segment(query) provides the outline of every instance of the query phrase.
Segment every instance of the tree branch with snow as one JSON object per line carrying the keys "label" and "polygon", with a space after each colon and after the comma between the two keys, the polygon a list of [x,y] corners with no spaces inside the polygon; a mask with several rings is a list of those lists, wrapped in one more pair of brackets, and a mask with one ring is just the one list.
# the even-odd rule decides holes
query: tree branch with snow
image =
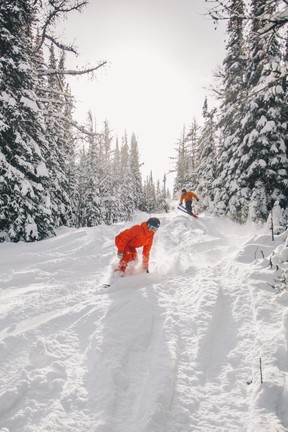
{"label": "tree branch with snow", "polygon": [[106,65],[107,65],[107,61],[100,62],[97,66],[80,70],[63,70],[59,69],[55,70],[54,69],[46,70],[42,69],[37,71],[39,75],[58,75],[56,76],[63,75],[75,75],[73,76],[88,74],[93,73],[97,70]]}
{"label": "tree branch with snow", "polygon": [[218,21],[222,21],[229,20],[235,18],[240,19],[244,21],[250,21],[257,20],[267,24],[263,30],[263,34],[273,31],[282,27],[288,23],[288,1],[283,1],[287,6],[283,7],[283,9],[272,15],[264,14],[261,16],[256,16],[248,12],[243,15],[231,10],[229,6],[230,2],[226,1],[226,2],[219,0],[205,0],[206,3],[214,4],[215,5],[209,9],[208,14],[213,20],[216,25]]}
{"label": "tree branch with snow", "polygon": [[57,37],[50,34],[48,34],[48,29],[52,27],[59,18],[65,18],[67,14],[73,11],[81,12],[84,6],[88,5],[88,1],[70,0],[45,0],[45,3],[41,0],[36,0],[34,3],[35,6],[40,3],[41,10],[41,14],[38,15],[39,29],[39,35],[40,33],[39,41],[34,49],[34,53],[40,50],[46,40],[49,40],[59,48],[63,49],[66,51],[70,51],[77,54],[76,50],[72,45],[66,46],[61,43],[57,41]]}

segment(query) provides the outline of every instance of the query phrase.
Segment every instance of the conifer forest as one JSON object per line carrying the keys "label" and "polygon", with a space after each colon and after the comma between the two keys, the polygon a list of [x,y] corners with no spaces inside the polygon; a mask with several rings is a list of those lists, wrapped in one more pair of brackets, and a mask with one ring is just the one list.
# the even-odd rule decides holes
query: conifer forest
{"label": "conifer forest", "polygon": [[[137,209],[148,213],[169,211],[170,192],[166,185],[166,175],[162,181],[154,181],[153,174],[143,180],[141,174],[141,164],[136,131],[129,137],[125,131],[122,137],[113,136],[113,127],[107,118],[102,125],[97,125],[92,112],[88,112],[86,124],[79,124],[74,117],[74,98],[67,79],[69,75],[97,75],[98,70],[105,67],[105,62],[99,63],[88,69],[73,71],[66,69],[65,57],[74,51],[73,46],[63,44],[57,35],[57,21],[68,16],[71,11],[81,11],[89,1],[69,0],[2,0],[0,4],[0,241],[36,241],[53,235],[59,226],[80,227],[108,224],[131,219]],[[219,1],[207,1],[212,26],[225,19],[227,27],[226,56],[222,65],[215,73],[216,83],[211,90],[218,104],[213,104],[209,95],[203,102],[202,121],[200,125],[196,120],[184,127],[176,145],[176,154],[172,155],[175,180],[172,194],[177,200],[182,187],[191,188],[200,196],[199,209],[221,216],[226,215],[236,222],[243,223],[247,221],[264,222],[271,219],[279,233],[287,229],[288,213],[288,136],[287,131],[288,111],[287,107],[288,41],[287,36],[288,2],[277,0],[229,0],[223,3]]]}

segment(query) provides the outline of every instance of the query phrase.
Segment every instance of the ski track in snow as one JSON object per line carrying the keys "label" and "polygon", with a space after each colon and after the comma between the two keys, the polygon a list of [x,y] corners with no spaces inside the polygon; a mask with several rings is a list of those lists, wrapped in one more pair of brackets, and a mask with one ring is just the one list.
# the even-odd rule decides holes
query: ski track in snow
{"label": "ski track in snow", "polygon": [[[137,274],[113,281],[111,288],[103,288],[103,283],[109,281],[115,262],[114,236],[128,225],[124,223],[78,230],[61,228],[56,237],[38,243],[0,244],[1,277],[0,338],[0,432],[211,432],[283,432],[288,430],[288,354],[288,292],[276,295],[266,282],[273,282],[275,275],[268,267],[268,256],[283,237],[272,243],[268,234],[259,234],[255,227],[239,226],[229,221],[203,215],[198,219],[190,219],[187,215],[171,214],[157,216],[161,219],[161,227],[155,237],[149,274]],[[264,384],[260,382],[259,358],[262,358]],[[145,220],[146,216],[138,214],[134,223]]]}

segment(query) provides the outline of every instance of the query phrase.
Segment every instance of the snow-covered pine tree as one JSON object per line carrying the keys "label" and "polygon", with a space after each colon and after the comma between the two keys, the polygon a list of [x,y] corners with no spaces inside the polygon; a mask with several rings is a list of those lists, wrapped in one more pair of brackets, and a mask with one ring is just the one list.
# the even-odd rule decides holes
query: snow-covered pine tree
{"label": "snow-covered pine tree", "polygon": [[113,202],[113,210],[111,223],[125,220],[126,215],[123,211],[123,204],[121,199],[122,183],[119,174],[121,171],[121,157],[118,138],[117,136],[115,145],[114,154],[112,160],[112,176],[111,174],[112,182],[112,194],[111,194]]}
{"label": "snow-covered pine tree", "polygon": [[64,54],[61,56],[59,65],[58,67],[53,44],[51,45],[48,66],[48,70],[56,72],[48,75],[47,82],[47,99],[45,116],[46,132],[46,139],[48,143],[48,148],[45,157],[50,177],[49,187],[51,199],[52,213],[54,220],[54,226],[58,227],[62,225],[71,225],[72,214],[68,190],[68,179],[66,166],[68,145],[66,141],[67,139],[66,131],[67,127],[67,119],[64,120],[65,107],[66,103],[65,94],[65,86],[64,75],[56,73],[59,68],[60,71],[64,69]]}
{"label": "snow-covered pine tree", "polygon": [[192,189],[196,189],[198,184],[197,171],[199,164],[199,139],[200,127],[197,122],[195,118],[194,118],[190,126],[186,138],[187,142],[187,146],[188,154],[187,152],[188,164],[188,181],[186,184],[186,186]]}
{"label": "snow-covered pine tree", "polygon": [[138,144],[135,133],[133,132],[131,137],[130,148],[130,166],[132,179],[132,183],[134,199],[135,209],[141,209],[141,204],[143,200],[142,181],[140,169],[139,155]]}
{"label": "snow-covered pine tree", "polygon": [[216,124],[214,118],[216,109],[208,110],[208,105],[207,98],[205,98],[203,109],[203,114],[204,122],[198,142],[198,153],[197,176],[198,185],[197,190],[198,195],[201,197],[200,204],[201,209],[206,210],[213,211],[214,192],[213,187],[213,183],[215,179],[216,173],[217,158],[216,151]]}
{"label": "snow-covered pine tree", "polygon": [[283,209],[288,207],[287,160],[285,141],[287,134],[287,122],[283,120],[284,91],[282,82],[276,79],[280,75],[281,51],[277,31],[270,32],[268,38],[265,32],[265,24],[259,17],[275,15],[278,1],[260,0],[252,0],[252,12],[254,17],[250,34],[250,49],[251,55],[247,70],[247,82],[249,93],[247,102],[244,106],[243,117],[241,122],[243,139],[237,151],[238,158],[237,177],[238,187],[233,200],[229,204],[229,212],[234,219],[245,220],[247,216],[256,221],[260,220],[265,221],[274,205],[280,205]]}
{"label": "snow-covered pine tree", "polygon": [[75,224],[77,228],[87,226],[87,219],[88,219],[87,215],[88,211],[87,206],[88,197],[87,199],[88,183],[88,158],[86,150],[83,146],[79,153],[79,160],[76,166],[76,180],[77,178],[76,187],[76,192],[74,198],[74,207],[73,212],[75,215]]}
{"label": "snow-covered pine tree", "polygon": [[166,172],[163,177],[163,184],[161,192],[160,201],[160,207],[162,211],[163,209],[166,213],[170,210],[169,209],[168,201],[171,199],[169,190],[167,188],[167,179]]}
{"label": "snow-covered pine tree", "polygon": [[[35,79],[34,84],[36,93],[40,100],[45,112],[45,102],[46,104],[48,99],[47,94],[48,91],[47,86],[47,77],[43,75],[37,73],[38,70],[42,68],[45,63],[43,50],[41,45],[38,51],[32,50],[31,56],[33,63],[33,69],[35,69],[36,73],[34,77]],[[36,35],[33,40],[33,48],[39,45],[39,41],[40,37],[38,31],[36,31]]]}
{"label": "snow-covered pine tree", "polygon": [[74,207],[73,211],[76,217],[76,225],[77,227],[97,225],[103,221],[100,203],[98,169],[98,143],[97,145],[98,138],[95,132],[93,120],[91,111],[90,113],[89,111],[86,125],[85,125],[87,133],[83,137],[83,145],[79,155],[79,160],[76,166],[76,192],[74,196]]}
{"label": "snow-covered pine tree", "polygon": [[241,128],[241,119],[243,116],[243,100],[247,95],[245,88],[246,62],[246,55],[243,23],[243,18],[245,6],[243,0],[230,0],[227,9],[229,15],[229,19],[227,28],[228,36],[228,40],[226,48],[227,54],[223,64],[223,88],[220,95],[221,104],[219,109],[220,119],[218,123],[222,139],[222,145],[219,150],[217,174],[217,178],[214,184],[214,213],[222,215],[229,211],[229,203],[232,198],[232,201],[237,188],[237,177],[236,172],[238,164],[236,159],[236,151],[242,141]]}
{"label": "snow-covered pine tree", "polygon": [[104,123],[103,131],[99,134],[100,144],[100,148],[99,159],[100,163],[99,170],[100,179],[101,179],[99,187],[100,197],[103,203],[105,211],[105,223],[110,224],[117,220],[118,216],[117,205],[115,206],[116,199],[113,192],[113,176],[112,153],[112,142],[113,138],[110,129],[108,120],[106,119]]}
{"label": "snow-covered pine tree", "polygon": [[152,171],[151,171],[149,176],[147,176],[143,186],[144,200],[144,211],[150,213],[156,210],[157,208],[157,203],[155,185],[153,178],[153,176]]}
{"label": "snow-covered pine tree", "polygon": [[70,211],[67,215],[67,224],[74,226],[76,222],[75,210],[76,206],[77,182],[77,165],[76,161],[77,153],[77,138],[73,124],[73,112],[74,108],[73,99],[71,92],[70,86],[66,83],[65,90],[65,95],[64,116],[67,121],[66,122],[65,132],[64,151],[66,155],[64,169],[65,174],[67,182],[67,194],[69,199],[69,203],[71,207],[71,215],[70,217]]}
{"label": "snow-covered pine tree", "polygon": [[168,212],[169,208],[167,201],[167,197],[166,180],[166,173],[163,178],[163,184],[161,188],[160,181],[161,180],[157,180],[156,189],[156,206],[155,211],[160,212],[164,212],[162,211]]}
{"label": "snow-covered pine tree", "polygon": [[[280,8],[276,10],[275,14],[266,14],[257,18],[262,21],[265,26],[265,34],[278,28],[278,30],[287,25],[288,21],[288,9],[287,0],[282,1],[274,0],[270,0],[271,4],[280,5]],[[231,14],[230,4],[230,0],[222,1],[224,0],[210,0],[206,2],[213,4],[208,12],[216,27],[219,21],[227,20]],[[235,14],[235,17],[247,22],[251,21],[253,18],[253,13],[251,13],[250,3],[252,3],[248,1],[244,1],[248,6],[247,10],[242,14]],[[284,74],[287,75],[287,72]]]}
{"label": "snow-covered pine tree", "polygon": [[[284,101],[282,111],[282,119],[283,123],[286,123],[288,129],[288,77],[287,75],[282,78],[282,84],[284,92]],[[286,42],[284,47],[283,64],[284,67],[288,65],[288,31],[286,31]],[[285,140],[286,151],[286,155],[288,158],[288,135],[287,133]],[[288,11],[288,5],[287,7],[287,13]]]}
{"label": "snow-covered pine tree", "polygon": [[135,204],[135,196],[134,192],[133,179],[131,170],[130,157],[130,151],[128,143],[128,139],[126,130],[122,139],[122,144],[120,152],[121,164],[120,174],[119,178],[119,182],[121,186],[120,195],[120,203],[122,211],[121,212],[124,220],[130,220],[132,217],[136,207]]}
{"label": "snow-covered pine tree", "polygon": [[0,240],[18,241],[23,240],[27,241],[40,240],[54,233],[53,228],[48,187],[48,172],[42,156],[46,145],[40,103],[35,91],[36,78],[33,66],[32,55],[32,43],[31,28],[35,11],[31,2],[18,0],[2,0],[0,4],[0,193],[0,205],[1,209],[0,218]]}
{"label": "snow-covered pine tree", "polygon": [[[168,187],[167,186],[167,176],[165,172],[163,179],[163,192],[165,196],[166,202],[172,199],[171,197],[171,193]],[[167,210],[168,212],[168,207],[165,207],[165,211]]]}
{"label": "snow-covered pine tree", "polygon": [[190,149],[187,137],[185,126],[183,128],[182,134],[177,143],[176,153],[177,152],[175,164],[175,170],[176,174],[173,187],[173,192],[178,195],[179,191],[184,187],[189,187],[191,182],[190,173],[191,162],[190,153]]}
{"label": "snow-covered pine tree", "polygon": [[156,203],[155,210],[157,211],[161,211],[161,204],[162,206],[161,198],[162,198],[160,183],[159,178],[156,183],[156,194],[155,199],[156,197]]}
{"label": "snow-covered pine tree", "polygon": [[105,204],[102,200],[100,189],[105,179],[103,172],[103,154],[101,146],[101,139],[100,135],[96,134],[96,126],[93,121],[92,113],[88,112],[88,128],[91,134],[87,137],[88,141],[87,160],[87,185],[85,193],[86,199],[86,217],[85,226],[92,227],[105,222]]}

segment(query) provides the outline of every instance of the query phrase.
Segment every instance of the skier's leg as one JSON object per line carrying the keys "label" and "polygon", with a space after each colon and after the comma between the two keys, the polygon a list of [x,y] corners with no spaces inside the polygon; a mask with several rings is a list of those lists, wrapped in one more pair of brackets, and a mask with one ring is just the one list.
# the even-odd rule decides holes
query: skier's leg
{"label": "skier's leg", "polygon": [[135,248],[127,247],[124,250],[124,254],[122,259],[120,260],[118,268],[116,270],[124,273],[126,270],[128,263],[136,260],[137,256],[137,252]]}
{"label": "skier's leg", "polygon": [[192,213],[192,199],[191,201],[187,201],[185,202],[187,213],[191,215]]}

